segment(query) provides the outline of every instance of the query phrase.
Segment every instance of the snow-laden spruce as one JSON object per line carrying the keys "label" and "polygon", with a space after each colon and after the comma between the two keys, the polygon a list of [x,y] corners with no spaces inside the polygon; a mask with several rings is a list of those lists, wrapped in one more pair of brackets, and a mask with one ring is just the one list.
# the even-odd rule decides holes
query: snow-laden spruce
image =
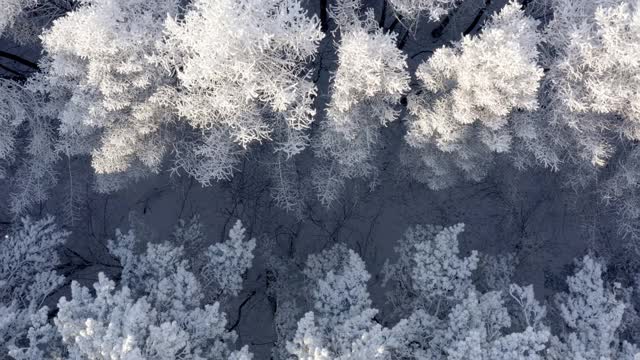
{"label": "snow-laden spruce", "polygon": [[[548,316],[546,307],[536,300],[532,286],[509,285],[504,289],[481,292],[472,282],[472,272],[476,269],[477,253],[461,258],[458,238],[462,230],[462,224],[451,227],[421,226],[409,229],[398,247],[399,257],[397,264],[386,264],[384,272],[391,289],[390,300],[395,309],[392,318],[373,309],[367,288],[370,277],[358,255],[340,244],[309,257],[304,273],[311,282],[312,295],[308,305],[313,309],[300,318],[296,332],[286,349],[297,359],[388,359],[455,360],[482,359],[488,360],[599,359],[619,359],[632,360],[638,349],[620,337],[624,328],[623,315],[629,305],[621,295],[625,290],[618,284],[610,285],[603,280],[603,264],[588,255],[579,263],[575,274],[567,279],[569,293],[558,295],[557,312],[561,317]],[[557,335],[552,335],[551,328],[560,330]],[[477,271],[493,271],[491,267]]]}
{"label": "snow-laden spruce", "polygon": [[49,308],[43,305],[48,298],[65,283],[65,277],[56,272],[56,268],[62,265],[58,252],[70,233],[58,229],[52,217],[46,217],[40,220],[24,218],[18,228],[0,240],[0,356],[4,357],[8,353],[12,358],[25,360],[42,358],[46,355],[53,356],[58,352],[56,331],[48,321]]}
{"label": "snow-laden spruce", "polygon": [[299,322],[295,336],[287,346],[290,353],[299,359],[327,360],[332,359],[368,359],[383,358],[387,352],[387,341],[392,341],[390,331],[372,320],[378,311],[371,308],[371,302],[367,288],[367,282],[370,277],[361,258],[353,251],[340,246],[336,246],[310,258],[307,264],[306,272],[312,282],[314,280],[312,297],[313,311],[307,312]]}
{"label": "snow-laden spruce", "polygon": [[[227,328],[228,322],[221,303],[237,293],[241,286],[242,276],[252,264],[255,239],[245,240],[243,225],[238,221],[231,231],[229,240],[209,246],[209,254],[202,253],[202,259],[193,259],[193,263],[204,263],[208,269],[194,268],[184,254],[184,245],[175,246],[170,243],[146,243],[146,251],[139,251],[141,241],[132,230],[125,234],[119,232],[115,241],[111,241],[108,246],[112,256],[120,261],[119,285],[100,272],[93,292],[74,281],[71,284],[71,296],[61,298],[53,311],[42,304],[66,282],[65,277],[54,271],[62,265],[57,253],[69,234],[56,228],[52,217],[37,221],[25,219],[20,227],[0,242],[0,335],[2,356],[23,360],[72,358],[83,359],[167,359],[222,359],[250,360],[252,356],[247,346],[235,351],[236,334]],[[181,234],[195,234],[199,228],[197,223],[191,223]]]}
{"label": "snow-laden spruce", "polygon": [[640,351],[636,345],[620,339],[619,332],[623,323],[623,318],[626,308],[630,306],[624,302],[622,295],[624,290],[619,283],[607,284],[603,279],[605,268],[602,263],[590,256],[585,256],[577,265],[577,270],[573,276],[568,277],[567,282],[569,292],[557,295],[557,301],[562,319],[566,325],[566,331],[558,337],[552,337],[548,359],[557,360],[570,358],[579,359],[607,359],[636,360]]}

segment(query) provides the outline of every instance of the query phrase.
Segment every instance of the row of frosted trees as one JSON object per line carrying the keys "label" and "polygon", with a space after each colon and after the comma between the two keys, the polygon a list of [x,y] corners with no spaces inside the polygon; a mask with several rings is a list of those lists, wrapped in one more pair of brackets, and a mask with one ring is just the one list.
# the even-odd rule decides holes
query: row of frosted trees
{"label": "row of frosted trees", "polygon": [[360,255],[341,244],[309,256],[301,271],[298,263],[274,253],[267,240],[262,245],[248,239],[240,221],[232,227],[226,240],[208,246],[198,221],[180,222],[172,236],[160,243],[146,242],[133,231],[117,233],[108,246],[117,283],[101,272],[92,290],[71,281],[71,296],[64,296],[50,308],[55,292],[70,282],[60,271],[66,265],[59,253],[69,234],[57,227],[51,217],[38,220],[25,219],[0,244],[0,335],[2,356],[17,359],[169,359],[253,359],[250,347],[236,344],[235,324],[231,324],[225,311],[242,288],[245,275],[259,250],[268,260],[264,269],[270,274],[266,294],[275,303],[272,326],[275,339],[271,354],[273,359],[344,359],[359,360],[382,359],[492,359],[532,359],[636,360],[639,318],[631,299],[639,289],[607,281],[604,263],[590,255],[576,262],[574,273],[566,279],[567,289],[548,304],[542,304],[535,298],[533,287],[512,283],[513,264],[509,256],[489,256],[473,251],[465,255],[459,249],[459,237],[465,227],[461,224],[445,228],[437,226],[411,226],[399,242],[397,262],[385,264],[382,272],[388,297],[384,313],[374,309],[367,287],[370,276]]}
{"label": "row of frosted trees", "polygon": [[[597,181],[604,200],[610,201],[619,213],[621,231],[634,235],[640,214],[638,149],[639,123],[640,18],[637,0],[528,1],[525,7],[513,1],[491,16],[476,33],[463,36],[435,49],[422,49],[413,55],[432,53],[414,69],[409,69],[413,59],[403,50],[407,37],[418,33],[427,21],[442,21],[443,27],[462,2],[454,0],[388,0],[382,10],[396,15],[393,21],[357,0],[330,0],[318,18],[294,0],[194,0],[185,5],[178,0],[45,0],[10,0],[0,18],[0,32],[20,43],[39,42],[44,50],[31,75],[0,79],[0,160],[11,191],[10,208],[15,215],[46,199],[59,174],[59,158],[89,157],[95,173],[95,190],[108,193],[163,169],[187,174],[206,186],[217,180],[230,180],[242,160],[256,153],[273,181],[273,196],[282,207],[299,212],[313,197],[328,205],[340,197],[348,179],[364,179],[375,184],[380,168],[376,157],[385,145],[382,139],[386,125],[401,120],[404,133],[395,161],[414,178],[434,189],[443,189],[463,180],[483,180],[497,161],[507,161],[522,169],[538,165],[564,172],[570,184],[586,186]],[[321,87],[323,75],[330,78],[326,89]],[[600,171],[614,159],[614,169]]]}

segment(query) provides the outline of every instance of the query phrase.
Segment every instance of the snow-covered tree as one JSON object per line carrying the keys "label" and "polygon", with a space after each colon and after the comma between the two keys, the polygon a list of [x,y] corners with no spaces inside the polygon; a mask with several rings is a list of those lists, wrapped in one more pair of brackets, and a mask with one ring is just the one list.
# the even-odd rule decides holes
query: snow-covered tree
{"label": "snow-covered tree", "polygon": [[339,38],[337,45],[337,68],[332,77],[331,93],[325,121],[321,125],[320,133],[314,144],[315,155],[323,161],[316,170],[313,179],[318,196],[322,203],[328,205],[336,199],[346,179],[369,176],[375,170],[374,157],[379,146],[380,128],[397,119],[399,114],[398,108],[402,96],[409,91],[409,75],[407,68],[406,55],[396,46],[397,34],[386,32],[376,22],[372,9],[361,13],[361,0],[340,0],[332,7],[330,14],[338,26]]}
{"label": "snow-covered tree", "polygon": [[[183,243],[177,246],[168,241],[161,243],[147,243],[145,252],[139,253],[140,241],[132,229],[128,233],[116,232],[116,241],[109,241],[109,250],[122,264],[122,283],[138,293],[147,294],[157,293],[159,288],[178,284],[181,280],[166,280],[181,273],[189,281],[197,281],[199,290],[188,290],[200,293],[192,298],[197,301],[199,297],[213,297],[213,300],[220,300],[221,296],[226,295],[235,296],[241,290],[244,273],[252,266],[253,252],[256,243],[254,239],[246,240],[245,230],[239,219],[229,232],[229,240],[211,245],[205,249],[198,249],[197,253],[190,255],[190,262],[185,255],[184,246],[188,246],[190,241],[194,241],[203,236],[200,232],[200,227],[196,219],[187,226],[183,223],[176,232],[177,236]],[[185,293],[185,302],[189,303],[189,296]],[[173,281],[173,285],[164,282],[167,281]],[[149,299],[153,300],[152,296],[148,295]]]}
{"label": "snow-covered tree", "polygon": [[[542,352],[545,348],[550,334],[547,329],[539,324],[535,324],[536,327],[530,326],[520,332],[512,332],[505,335],[504,332],[511,327],[511,318],[500,292],[490,292],[480,295],[475,292],[470,292],[469,296],[458,305],[452,309],[448,317],[448,328],[441,334],[437,334],[432,342],[433,346],[437,349],[446,352],[448,360],[476,359],[490,359],[513,360],[517,359],[540,360],[544,359]],[[525,300],[534,303],[534,306],[539,306],[532,297]]]}
{"label": "snow-covered tree", "polygon": [[343,246],[338,245],[319,254],[310,256],[307,262],[305,273],[312,283],[311,301],[314,310],[306,313],[300,321],[294,338],[287,346],[288,351],[298,359],[359,359],[385,359],[388,355],[388,347],[392,346],[394,340],[390,330],[372,321],[378,310],[371,309],[371,302],[367,288],[367,282],[370,277],[361,258],[354,252]]}
{"label": "snow-covered tree", "polygon": [[15,22],[17,17],[25,10],[25,8],[34,4],[38,1],[36,0],[12,0],[3,2],[3,12],[0,16],[0,35],[2,35],[5,31],[13,26]]}
{"label": "snow-covered tree", "polygon": [[[70,301],[63,297],[58,304],[59,310],[55,322],[71,357],[98,359],[227,359],[233,352],[229,347],[235,340],[235,334],[226,330],[226,316],[220,312],[218,303],[201,307],[194,305],[199,299],[190,298],[191,304],[177,301],[173,304],[173,313],[167,314],[153,305],[146,296],[136,297],[127,286],[115,291],[115,283],[109,280],[101,273],[95,287],[95,297],[74,281]],[[166,284],[155,290],[166,292],[148,295],[158,297],[169,295],[166,291],[175,291],[174,295],[189,296],[195,293],[177,294],[185,288],[167,288]],[[193,277],[179,279],[186,282],[180,285],[198,288]],[[248,349],[239,350],[249,359]],[[171,275],[181,277],[180,273]]]}
{"label": "snow-covered tree", "polygon": [[536,161],[557,168],[562,164],[571,183],[583,186],[594,180],[598,170],[606,165],[618,153],[615,171],[605,184],[604,197],[618,212],[618,222],[621,233],[637,239],[638,230],[635,225],[640,209],[635,178],[637,171],[637,152],[633,143],[640,138],[638,94],[636,90],[638,83],[637,75],[640,64],[637,59],[640,30],[640,15],[637,1],[608,1],[551,1],[550,10],[554,15],[545,28],[544,39],[543,63],[548,69],[541,93],[541,107],[539,111],[520,115],[518,122],[527,125],[521,129],[523,142],[528,150],[535,154]]}
{"label": "snow-covered tree", "polygon": [[543,62],[548,69],[545,80],[541,111],[534,114],[529,130],[536,133],[539,138],[547,138],[546,146],[558,157],[565,158],[568,163],[584,162],[603,167],[615,151],[619,135],[631,140],[637,139],[637,117],[634,90],[638,68],[636,39],[640,36],[636,2],[602,1],[552,1],[550,6],[553,16],[545,28]]}
{"label": "snow-covered tree", "polygon": [[559,294],[557,298],[560,315],[566,326],[565,332],[558,337],[553,337],[549,353],[549,359],[626,359],[630,360],[635,359],[640,351],[636,346],[620,339],[619,333],[625,309],[628,305],[623,300],[621,294],[622,289],[619,283],[608,284],[603,280],[604,264],[590,256],[585,256],[579,263],[575,274],[567,279],[569,293]]}
{"label": "snow-covered tree", "polygon": [[38,221],[23,217],[20,227],[0,240],[0,343],[0,357],[10,354],[14,359],[40,359],[45,351],[56,351],[56,331],[48,322],[49,309],[44,304],[51,294],[63,285],[64,278],[54,270],[61,264],[58,252],[70,234],[57,228],[52,217],[46,217]]}
{"label": "snow-covered tree", "polygon": [[225,242],[213,244],[207,248],[205,264],[201,270],[201,275],[204,279],[205,286],[215,286],[218,290],[219,294],[231,295],[236,296],[241,289],[243,280],[242,275],[251,267],[254,256],[253,254],[256,244],[256,239],[246,240],[245,229],[239,219],[229,231],[229,239]]}
{"label": "snow-covered tree", "polygon": [[619,233],[624,237],[630,240],[630,245],[636,252],[640,250],[640,212],[640,170],[640,147],[634,146],[631,150],[625,153],[623,160],[618,163],[612,175],[604,182],[603,197],[606,203],[614,209],[616,214],[616,221]]}
{"label": "snow-covered tree", "polygon": [[164,67],[176,74],[178,83],[170,100],[178,115],[201,133],[200,139],[185,149],[178,159],[178,165],[202,183],[207,184],[212,180],[227,179],[231,176],[240,155],[253,143],[276,140],[275,149],[291,157],[307,147],[308,140],[305,131],[313,120],[312,100],[316,93],[315,85],[310,81],[306,62],[315,56],[318,44],[323,37],[317,17],[309,17],[298,1],[268,0],[202,0],[191,3],[183,19],[171,17],[166,22],[164,41],[160,46],[160,61]]}
{"label": "snow-covered tree", "polygon": [[408,97],[409,128],[406,138],[409,148],[403,158],[417,179],[436,189],[447,187],[461,177],[477,181],[483,178],[491,166],[495,153],[505,153],[511,149],[513,138],[509,115],[516,110],[534,110],[538,107],[537,92],[544,70],[537,64],[538,52],[537,46],[541,39],[537,30],[538,22],[527,16],[517,2],[511,2],[487,22],[480,34],[476,36],[466,36],[452,47],[438,48],[430,59],[419,66],[416,75],[422,85]]}
{"label": "snow-covered tree", "polygon": [[21,84],[15,81],[0,78],[0,179],[6,178],[9,192],[8,210],[14,215],[21,215],[34,204],[44,201],[48,198],[49,192],[56,182],[56,172],[54,166],[58,159],[54,149],[56,138],[51,120],[47,115],[47,106],[43,105],[45,98],[31,92],[28,85]]}
{"label": "snow-covered tree", "polygon": [[431,225],[410,227],[405,233],[396,249],[398,253],[398,261],[393,264],[387,262],[383,270],[385,283],[391,282],[393,291],[389,294],[389,299],[398,311],[405,314],[413,308],[420,307],[442,306],[444,308],[446,304],[451,304],[464,298],[472,287],[472,272],[477,268],[478,260],[478,254],[474,251],[467,257],[460,257],[459,242],[458,236],[464,229],[463,223],[447,228]]}
{"label": "snow-covered tree", "polygon": [[394,318],[401,319],[392,329],[394,345],[391,351],[398,358],[440,359],[541,359],[550,335],[548,328],[542,323],[546,310],[535,300],[532,287],[522,287],[512,284],[504,290],[479,293],[472,282],[472,272],[478,264],[478,257],[475,252],[466,258],[459,257],[458,236],[464,227],[460,224],[449,228],[430,226],[409,228],[397,249],[400,257],[395,265],[386,264],[384,271],[386,281],[393,281],[394,288],[389,297],[395,309]]}
{"label": "snow-covered tree", "polygon": [[128,234],[117,233],[117,240],[109,242],[109,249],[122,265],[121,288],[116,290],[115,283],[101,273],[98,282],[94,285],[95,297],[88,290],[73,282],[71,299],[62,298],[58,304],[59,310],[55,323],[69,354],[76,357],[96,359],[252,359],[247,347],[234,351],[232,346],[236,339],[236,334],[226,329],[226,315],[221,311],[219,302],[205,303],[207,292],[236,294],[240,285],[241,276],[251,264],[254,240],[244,241],[244,229],[239,221],[230,231],[230,241],[210,246],[209,250],[216,256],[208,256],[214,263],[206,265],[218,268],[210,270],[217,283],[201,282],[200,278],[207,278],[192,272],[190,263],[185,258],[182,246],[174,246],[168,242],[160,243],[147,243],[146,252],[138,253],[138,239],[132,230]]}
{"label": "snow-covered tree", "polygon": [[21,153],[20,160],[17,161],[17,167],[11,178],[11,190],[9,204],[9,209],[12,214],[17,215],[23,214],[33,206],[46,201],[49,197],[51,191],[57,182],[57,171],[55,166],[59,158],[54,148],[56,139],[55,129],[48,118],[40,115],[28,122],[26,127],[28,136],[26,146]]}
{"label": "snow-covered tree", "polygon": [[228,250],[215,252],[219,284],[202,284],[184,255],[182,246],[173,246],[169,243],[147,243],[146,251],[140,252],[140,242],[133,232],[117,234],[117,240],[109,242],[109,250],[121,262],[120,287],[100,272],[94,294],[74,281],[71,285],[71,298],[60,298],[55,313],[43,305],[46,299],[63,284],[64,278],[53,270],[61,264],[56,251],[64,242],[69,233],[57,229],[51,216],[38,221],[24,219],[21,227],[0,241],[0,332],[2,357],[7,354],[12,358],[24,360],[62,358],[113,359],[225,359],[248,360],[253,357],[246,346],[239,350],[232,350],[237,335],[226,328],[227,320],[219,302],[205,303],[208,292],[236,294],[240,285],[241,275],[250,267],[255,240],[245,241],[243,226],[239,221],[230,233],[231,241],[211,246],[209,250],[223,248]]}
{"label": "snow-covered tree", "polygon": [[0,161],[3,165],[0,168],[0,178],[5,178],[6,174],[5,167],[13,161],[15,157],[15,136],[19,125],[27,121],[29,108],[22,87],[14,81],[0,79]]}
{"label": "snow-covered tree", "polygon": [[302,220],[306,201],[314,195],[308,188],[305,176],[299,170],[295,158],[287,158],[286,154],[280,153],[272,157],[272,160],[267,162],[267,172],[272,180],[271,193],[272,197],[278,206],[287,211],[297,218]]}
{"label": "snow-covered tree", "polygon": [[563,75],[559,80],[560,98],[570,111],[579,113],[588,112],[620,115],[624,120],[619,129],[620,133],[630,139],[636,140],[640,139],[640,100],[636,90],[640,83],[637,75],[640,70],[640,61],[637,56],[640,52],[640,11],[638,3],[634,1],[626,1],[612,6],[599,5],[591,19],[577,23],[567,35],[570,39],[559,62],[555,64],[556,68]]}
{"label": "snow-covered tree", "polygon": [[272,237],[260,242],[257,254],[261,254],[265,265],[265,293],[273,314],[273,328],[276,338],[271,351],[273,359],[287,359],[291,356],[286,346],[295,335],[298,324],[298,320],[302,318],[306,309],[301,305],[306,304],[307,291],[301,290],[306,288],[307,283],[306,278],[300,270],[299,265],[289,252],[283,254],[278,248],[276,241]]}
{"label": "snow-covered tree", "polygon": [[404,301],[408,303],[397,316],[396,325],[389,329],[372,320],[377,313],[372,307],[365,284],[369,277],[360,258],[352,251],[341,245],[337,245],[316,255],[309,256],[304,273],[313,284],[310,301],[315,311],[309,312],[300,320],[294,339],[288,346],[289,351],[300,359],[394,359],[398,358],[425,359],[541,359],[550,335],[548,328],[542,323],[546,310],[534,299],[532,287],[511,286],[503,292],[497,291],[480,294],[471,283],[471,273],[478,261],[475,254],[468,258],[458,258],[457,236],[462,230],[462,224],[450,228],[432,227],[415,227],[408,230],[399,248],[400,261],[396,264],[386,266],[385,275],[406,288],[404,293],[396,292],[397,301]]}
{"label": "snow-covered tree", "polygon": [[61,284],[62,277],[53,270],[61,263],[57,252],[69,234],[65,231],[59,230],[55,224],[53,217],[49,216],[37,221],[27,218],[23,218],[19,229],[13,233],[5,236],[0,243],[0,298],[3,302],[18,301],[22,307],[27,307],[32,300],[41,305],[47,296]]}
{"label": "snow-covered tree", "polygon": [[504,253],[506,254],[491,255],[481,254],[478,263],[477,279],[475,279],[476,286],[483,291],[487,291],[506,290],[510,288],[511,282],[515,272],[518,260],[514,253]]}
{"label": "snow-covered tree", "polygon": [[317,18],[308,17],[298,1],[214,0],[192,2],[178,17],[179,1],[166,0],[142,1],[96,1],[88,1],[55,23],[42,37],[46,56],[41,62],[43,73],[35,88],[63,104],[56,115],[60,120],[61,145],[67,155],[90,154],[95,172],[99,174],[98,189],[104,191],[116,189],[129,179],[138,179],[146,173],[159,171],[166,153],[174,152],[174,170],[184,170],[206,186],[211,181],[230,177],[241,154],[253,143],[274,139],[276,149],[292,157],[309,143],[305,131],[313,119],[312,99],[315,94],[315,86],[308,78],[307,61],[315,55],[317,44],[322,37]]}
{"label": "snow-covered tree", "polygon": [[2,15],[0,15],[0,36],[8,37],[20,44],[36,43],[44,27],[48,27],[53,20],[62,16],[66,13],[72,10],[78,5],[79,1],[75,0],[7,0],[2,3],[3,7]]}
{"label": "snow-covered tree", "polygon": [[[90,153],[95,171],[99,174],[120,174],[126,177],[135,177],[136,171],[128,172],[133,164],[138,174],[142,171],[158,171],[164,154],[169,150],[167,128],[173,119],[171,112],[160,99],[159,91],[162,86],[174,82],[162,67],[154,66],[149,58],[155,51],[157,43],[162,40],[166,14],[177,14],[178,2],[169,0],[145,1],[109,1],[97,0],[83,2],[82,6],[54,22],[53,26],[44,33],[42,41],[46,56],[41,61],[42,74],[34,83],[34,90],[47,94],[51,102],[60,102],[59,110],[51,114],[59,119],[60,123],[58,130],[62,138],[58,147],[68,156]],[[109,190],[114,187],[106,176],[106,184],[98,184],[102,190]]]}

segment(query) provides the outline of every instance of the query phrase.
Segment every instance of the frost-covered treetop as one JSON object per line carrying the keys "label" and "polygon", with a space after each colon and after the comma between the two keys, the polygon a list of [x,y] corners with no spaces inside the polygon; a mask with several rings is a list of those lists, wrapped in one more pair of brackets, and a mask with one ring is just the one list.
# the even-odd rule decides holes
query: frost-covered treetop
{"label": "frost-covered treetop", "polygon": [[60,119],[60,130],[68,154],[91,154],[93,166],[98,174],[121,173],[129,170],[132,164],[138,162],[151,169],[157,170],[167,148],[161,139],[161,128],[170,121],[171,115],[161,104],[153,99],[160,86],[171,81],[162,69],[152,65],[148,58],[154,51],[156,44],[161,38],[166,16],[177,12],[178,2],[169,0],[157,0],[151,1],[91,0],[54,22],[53,26],[42,34],[42,41],[46,56],[42,61],[43,75],[37,79],[35,88],[48,94],[51,99],[61,103],[59,114],[49,114]]}
{"label": "frost-covered treetop", "polygon": [[471,287],[471,273],[476,269],[478,261],[477,251],[473,251],[469,257],[461,258],[459,254],[458,235],[464,231],[464,224],[457,225],[443,229],[432,239],[427,238],[423,229],[419,226],[405,236],[416,236],[420,239],[415,244],[415,252],[413,256],[414,267],[411,274],[414,290],[420,293],[425,299],[454,298],[458,299],[464,297]]}
{"label": "frost-covered treetop", "polygon": [[479,258],[477,251],[472,251],[470,255],[464,258],[460,254],[460,241],[458,237],[464,231],[464,224],[459,224],[444,228],[440,226],[420,225],[408,228],[395,249],[398,254],[398,261],[393,264],[386,262],[383,271],[385,283],[390,282],[395,286],[390,295],[390,300],[401,312],[403,307],[426,307],[438,303],[447,305],[465,298],[469,292],[475,289],[472,283],[472,276],[478,265]]}
{"label": "frost-covered treetop", "polygon": [[[353,132],[347,123],[358,124],[358,119],[351,118],[355,115],[366,116],[353,111],[349,112],[363,101],[369,107],[374,109],[366,115],[376,119],[383,125],[396,119],[399,112],[392,107],[398,104],[402,95],[409,91],[409,75],[407,69],[406,56],[396,46],[396,35],[386,34],[379,30],[371,31],[365,28],[358,28],[342,33],[338,54],[338,69],[333,77],[332,94],[329,112],[329,116],[332,121],[339,122],[336,126],[340,128],[344,127]],[[348,131],[344,131],[347,136],[351,136]]]}
{"label": "frost-covered treetop", "polygon": [[459,5],[463,0],[390,0],[396,12],[408,19],[414,21],[418,20],[420,16],[425,15],[432,21],[438,21]]}
{"label": "frost-covered treetop", "polygon": [[435,189],[445,188],[462,179],[478,181],[486,176],[496,153],[506,153],[512,150],[514,139],[510,115],[517,111],[532,111],[538,108],[538,91],[544,70],[538,65],[538,44],[541,38],[537,31],[538,21],[528,16],[517,2],[511,2],[488,20],[480,34],[473,36],[466,36],[451,47],[439,47],[430,58],[419,66],[416,73],[419,84],[409,95],[407,101],[408,119],[408,130],[405,138],[408,148],[402,159],[412,170],[415,178]]}
{"label": "frost-covered treetop", "polygon": [[39,307],[44,299],[65,280],[54,271],[61,261],[58,254],[59,248],[66,240],[70,233],[58,229],[53,217],[49,216],[37,221],[30,218],[23,218],[19,229],[10,235],[0,238],[0,305],[4,302],[9,303],[14,301],[25,307],[30,305],[29,301],[37,301]]}
{"label": "frost-covered treetop", "polygon": [[294,337],[286,344],[287,351],[298,359],[321,360],[338,359],[342,360],[353,359],[361,360],[368,359],[386,359],[388,355],[387,349],[394,343],[390,330],[372,321],[378,310],[372,309],[366,283],[370,277],[361,258],[354,252],[341,245],[337,245],[318,254],[309,257],[305,273],[311,279],[318,277],[311,285],[313,310],[306,313],[299,322]]}
{"label": "frost-covered treetop", "polygon": [[[290,156],[302,151],[309,141],[303,131],[309,127],[315,113],[311,105],[317,89],[308,78],[307,62],[312,59],[323,36],[317,17],[309,17],[298,1],[217,0],[195,1],[178,17],[179,2],[168,0],[139,1],[89,0],[56,22],[42,37],[46,57],[40,62],[44,72],[34,83],[34,88],[61,103],[59,113],[50,114],[59,118],[63,145],[68,155],[91,154],[95,171],[100,174],[119,174],[134,178],[158,169],[167,152],[174,151],[177,168],[184,170],[206,185],[213,179],[229,178],[239,155],[249,144],[269,140],[278,140],[277,148]],[[118,188],[112,184],[105,184],[104,189]]]}
{"label": "frost-covered treetop", "polygon": [[[407,69],[406,55],[396,46],[397,34],[383,31],[376,22],[372,11],[361,12],[361,0],[341,0],[329,9],[331,16],[337,24],[340,31],[340,40],[338,46],[338,67],[333,77],[331,100],[329,105],[328,116],[334,127],[350,139],[361,125],[367,122],[359,117],[373,118],[383,125],[396,119],[399,112],[393,107],[399,103],[402,95],[409,91],[409,75]],[[362,111],[362,107],[366,107],[366,111]]]}
{"label": "frost-covered treetop", "polygon": [[24,8],[37,2],[37,0],[7,0],[2,3],[3,7],[2,15],[0,15],[0,35],[2,35],[5,30],[13,25],[15,21],[15,19]]}
{"label": "frost-covered treetop", "polygon": [[320,131],[313,144],[315,155],[322,160],[313,170],[312,179],[318,197],[323,204],[328,205],[338,196],[348,178],[371,177],[375,170],[373,163],[377,150],[380,146],[380,133],[384,125],[399,119],[401,98],[410,90],[409,84],[410,78],[407,63],[407,56],[398,47],[396,33],[384,31],[375,19],[372,9],[362,10],[362,0],[339,0],[329,8],[329,14],[337,26],[334,36],[338,39],[335,44],[337,52],[337,69],[331,74],[330,99],[326,113],[326,120],[321,123]]}
{"label": "frost-covered treetop", "polygon": [[586,113],[614,114],[623,117],[625,121],[618,130],[631,140],[640,140],[640,97],[637,90],[640,85],[640,56],[640,5],[633,0],[613,3],[601,2],[594,11],[565,29],[568,25],[562,22],[568,20],[561,17],[553,24],[553,30],[559,28],[565,32],[560,35],[550,33],[548,37],[553,44],[558,45],[557,50],[561,54],[554,68],[558,73],[555,79],[561,101],[571,112]]}
{"label": "frost-covered treetop", "polygon": [[536,31],[537,21],[525,15],[519,4],[511,2],[489,20],[481,34],[477,36],[466,36],[452,48],[438,48],[428,61],[420,65],[416,74],[423,87],[424,95],[415,95],[410,98],[409,111],[413,117],[407,141],[411,144],[420,144],[435,135],[438,144],[453,142],[462,135],[461,127],[478,121],[491,130],[496,130],[506,125],[508,114],[515,109],[533,110],[538,107],[537,92],[543,71],[537,64],[538,51],[537,46],[541,38]]}
{"label": "frost-covered treetop", "polygon": [[315,87],[307,78],[306,62],[315,55],[319,41],[324,37],[319,28],[319,20],[315,17],[309,17],[298,1],[268,0],[199,0],[191,3],[183,19],[169,18],[166,24],[164,42],[161,46],[161,62],[178,76],[178,91],[176,102],[177,113],[195,127],[205,129],[221,127],[227,130],[233,141],[244,147],[253,142],[270,139],[273,126],[267,118],[275,114],[284,118],[288,126],[296,130],[307,128],[314,117],[309,97],[315,94]]}
{"label": "frost-covered treetop", "polygon": [[625,309],[630,305],[625,303],[621,296],[622,288],[619,283],[607,284],[603,279],[604,265],[598,260],[588,255],[578,262],[577,272],[567,279],[569,292],[557,295],[557,300],[561,316],[569,331],[551,340],[550,359],[580,358],[589,359],[620,359],[631,360],[636,358],[640,350],[634,345],[620,339],[619,331],[622,325]]}
{"label": "frost-covered treetop", "polygon": [[201,273],[206,286],[216,286],[219,293],[236,296],[242,288],[243,275],[252,265],[254,256],[253,252],[256,246],[256,241],[254,238],[247,240],[245,233],[246,231],[239,219],[229,232],[229,239],[221,243],[217,243],[208,247],[206,253],[206,261]]}

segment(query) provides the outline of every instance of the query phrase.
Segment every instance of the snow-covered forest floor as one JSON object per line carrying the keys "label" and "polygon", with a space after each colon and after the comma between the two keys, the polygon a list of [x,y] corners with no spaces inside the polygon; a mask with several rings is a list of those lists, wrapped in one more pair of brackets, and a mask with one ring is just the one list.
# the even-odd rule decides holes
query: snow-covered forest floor
{"label": "snow-covered forest floor", "polygon": [[[264,144],[253,144],[252,151],[243,155],[231,179],[204,186],[183,172],[171,173],[167,160],[159,173],[148,175],[115,192],[106,194],[95,191],[91,159],[87,156],[61,157],[55,168],[58,181],[46,201],[41,201],[27,213],[36,219],[51,214],[71,234],[62,251],[62,272],[70,279],[88,287],[97,281],[99,271],[117,279],[121,270],[116,258],[109,254],[108,241],[115,238],[116,229],[133,229],[144,242],[155,243],[170,239],[179,221],[197,217],[202,225],[206,246],[224,241],[237,220],[241,220],[249,238],[255,237],[257,244],[253,265],[246,274],[243,289],[224,307],[230,323],[239,336],[237,344],[249,345],[256,359],[268,359],[277,335],[274,329],[274,305],[270,290],[269,257],[272,251],[293,262],[301,271],[308,256],[328,249],[335,244],[345,244],[362,258],[371,276],[368,286],[374,308],[379,309],[383,318],[393,310],[388,297],[389,287],[383,286],[382,270],[386,262],[394,263],[399,259],[395,249],[407,228],[418,224],[451,225],[464,222],[465,230],[460,237],[462,254],[467,255],[473,250],[490,255],[513,255],[516,265],[512,282],[522,285],[532,284],[538,301],[549,305],[557,293],[567,291],[566,278],[573,273],[576,260],[589,253],[607,260],[610,280],[622,281],[625,286],[632,286],[636,263],[631,262],[636,250],[618,231],[614,209],[602,200],[602,185],[597,179],[584,187],[571,187],[566,172],[540,167],[517,170],[508,154],[497,155],[487,176],[481,182],[461,181],[446,189],[434,190],[412,178],[410,169],[400,163],[398,156],[407,130],[405,107],[398,120],[381,128],[381,147],[374,161],[378,171],[371,179],[350,179],[338,199],[326,207],[312,195],[306,197],[303,208],[288,212],[278,205],[273,196],[273,178],[266,175],[274,165],[269,159],[274,150]],[[386,1],[363,1],[365,7],[372,8],[384,29],[397,28],[411,74],[439,47],[461,39],[462,34],[477,35],[486,20],[508,1],[466,0],[442,22],[419,22],[416,27],[405,30],[388,9],[382,17],[382,6]],[[310,137],[319,133],[331,96],[331,83],[337,62],[335,37],[322,39],[316,59],[309,65],[318,69],[314,79],[319,91],[314,103],[317,113]],[[19,219],[10,212],[9,190],[0,193],[0,234],[4,234]],[[298,181],[305,185],[317,160],[309,150],[296,157]],[[7,40],[0,40],[0,48],[36,62],[40,49],[33,45],[20,47]],[[69,281],[46,300],[53,307],[61,296],[70,297],[71,288]],[[320,1],[305,0],[302,5],[313,14],[320,13]],[[0,189],[11,189],[13,179],[0,180]],[[596,177],[608,178],[612,170],[604,166]]]}

